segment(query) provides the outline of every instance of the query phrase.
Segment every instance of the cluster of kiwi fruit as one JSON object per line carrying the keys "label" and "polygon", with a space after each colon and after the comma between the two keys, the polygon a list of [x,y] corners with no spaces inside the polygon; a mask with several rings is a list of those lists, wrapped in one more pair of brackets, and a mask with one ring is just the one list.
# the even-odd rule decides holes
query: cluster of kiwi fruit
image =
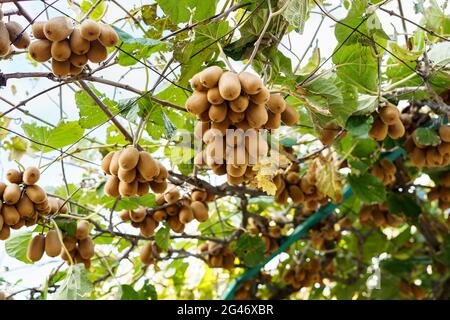
{"label": "cluster of kiwi fruit", "polygon": [[329,201],[328,197],[321,193],[316,186],[316,170],[314,165],[310,165],[307,172],[302,176],[300,177],[298,164],[294,163],[284,172],[274,176],[273,181],[277,188],[275,196],[275,200],[277,203],[285,205],[290,197],[294,205],[298,206],[298,205],[303,204],[305,212],[314,213],[319,206],[325,204]]}
{"label": "cluster of kiwi fruit", "polygon": [[81,73],[88,62],[96,63],[100,63],[106,60],[108,56],[107,47],[113,47],[118,43],[119,39],[117,34],[111,26],[94,21],[90,19],[84,20],[80,25],[75,27],[73,23],[63,16],[59,16],[46,21],[34,22],[32,26],[32,33],[35,39],[29,46],[29,54],[34,61],[43,63],[51,59],[52,71],[55,76],[62,77],[77,75]]}
{"label": "cluster of kiwi fruit", "polygon": [[47,196],[46,192],[36,184],[40,177],[40,172],[38,168],[34,167],[29,167],[22,171],[11,169],[7,171],[6,175],[9,185],[0,181],[0,240],[5,240],[9,238],[11,229],[17,230],[24,226],[28,227],[34,225],[47,214],[66,213],[68,210],[63,200]]}
{"label": "cluster of kiwi fruit", "polygon": [[153,158],[149,152],[145,151],[140,151],[133,146],[129,146],[120,151],[111,151],[103,158],[101,166],[105,174],[109,176],[104,188],[106,194],[113,197],[123,196],[121,197],[143,196],[149,193],[150,187],[154,193],[161,193],[165,191],[167,187],[167,183],[168,171],[161,163]]}
{"label": "cluster of kiwi fruit", "polygon": [[412,132],[410,136],[406,139],[404,148],[409,155],[413,165],[419,168],[426,167],[443,167],[450,164],[450,126],[446,125],[441,125],[438,130],[438,133],[441,141],[439,145],[433,146],[427,146],[420,143],[417,137],[417,129]]}
{"label": "cluster of kiwi fruit", "polygon": [[333,143],[340,132],[341,132],[342,128],[334,122],[332,121],[325,124],[325,126],[319,129],[319,135],[318,137],[322,144],[325,145],[329,145]]}
{"label": "cluster of kiwi fruit", "polygon": [[215,268],[223,268],[229,270],[233,268],[234,266],[235,255],[229,246],[219,243],[210,241],[200,245],[199,248],[200,253],[204,255],[206,259],[208,266]]}
{"label": "cluster of kiwi fruit", "polygon": [[141,248],[140,255],[140,261],[146,266],[148,266],[154,263],[155,263],[156,259],[158,259],[162,250],[160,247],[151,241],[149,241]]}
{"label": "cluster of kiwi fruit", "polygon": [[438,205],[441,210],[445,210],[450,208],[450,171],[447,171],[440,176],[437,182],[437,186],[430,189],[427,195],[429,201],[433,201],[438,200]]}
{"label": "cluster of kiwi fruit", "polygon": [[130,221],[132,226],[136,228],[140,229],[140,234],[145,237],[150,237],[154,235],[154,232],[157,227],[159,222],[154,219],[151,215],[147,214],[147,210],[143,207],[133,210],[126,210],[122,211],[119,215],[122,221],[125,222]]}
{"label": "cluster of kiwi fruit", "polygon": [[249,280],[244,282],[240,285],[240,286],[236,291],[234,298],[236,300],[252,300],[252,294],[253,282]]}
{"label": "cluster of kiwi fruit", "polygon": [[294,266],[286,270],[282,278],[284,283],[291,285],[294,289],[307,288],[311,287],[317,283],[322,283],[322,278],[320,273],[322,269],[321,262],[317,259],[310,259],[310,260],[302,264]]}
{"label": "cluster of kiwi fruit", "polygon": [[410,283],[404,280],[401,280],[399,287],[400,295],[406,298],[410,298],[418,300],[423,300],[425,297],[425,291],[422,287],[417,285],[413,283]]}
{"label": "cluster of kiwi fruit", "polygon": [[256,235],[260,235],[265,245],[265,255],[267,256],[274,251],[278,250],[279,246],[279,241],[282,235],[282,231],[284,227],[284,222],[277,220],[270,220],[266,218],[261,218],[257,219],[250,217],[247,222],[247,229],[250,234]]}
{"label": "cluster of kiwi fruit", "polygon": [[328,250],[328,242],[338,242],[341,237],[341,233],[334,228],[335,224],[331,221],[324,221],[309,231],[310,241],[312,247],[317,250]]}
{"label": "cluster of kiwi fruit", "polygon": [[404,136],[405,132],[405,128],[401,120],[400,112],[396,106],[390,103],[386,103],[383,107],[382,105],[378,112],[374,112],[372,116],[373,116],[374,120],[370,130],[369,131],[369,136],[375,140],[382,141],[388,136],[395,140],[400,138]]}
{"label": "cluster of kiwi fruit", "polygon": [[29,36],[19,23],[14,21],[4,22],[2,21],[3,17],[3,12],[0,8],[0,57],[5,57],[9,55],[12,51],[12,45],[18,49],[25,49],[29,46],[31,41]]}
{"label": "cluster of kiwi fruit", "polygon": [[395,214],[390,213],[388,208],[386,204],[376,204],[374,205],[365,205],[361,208],[359,216],[359,221],[361,226],[365,227],[370,225],[378,228],[389,227],[398,227],[404,220],[402,216]]}
{"label": "cluster of kiwi fruit", "polygon": [[[207,146],[203,153],[197,155],[194,162],[198,165],[209,165],[217,175],[227,174],[228,182],[232,185],[238,185],[245,181],[253,178],[255,174],[252,169],[252,165],[256,164],[259,158],[268,152],[268,144],[258,131],[262,129],[277,129],[283,121],[286,125],[293,125],[298,122],[299,114],[292,106],[288,105],[280,94],[272,94],[264,85],[260,77],[248,72],[236,73],[224,70],[217,66],[211,66],[198,73],[190,80],[194,93],[188,99],[186,103],[186,109],[197,116],[198,120],[195,129],[195,137],[203,140]],[[227,133],[228,128],[234,130]]]}
{"label": "cluster of kiwi fruit", "polygon": [[381,180],[385,186],[389,186],[394,184],[396,181],[396,175],[397,169],[394,163],[388,159],[384,158],[372,166],[369,171],[373,175]]}
{"label": "cluster of kiwi fruit", "polygon": [[63,237],[63,245],[61,251],[61,258],[68,263],[72,262],[76,264],[84,264],[85,268],[89,269],[91,265],[91,259],[95,253],[95,244],[90,236],[89,231],[90,227],[89,223],[85,220],[78,220],[77,225],[75,236],[73,236],[66,234]]}

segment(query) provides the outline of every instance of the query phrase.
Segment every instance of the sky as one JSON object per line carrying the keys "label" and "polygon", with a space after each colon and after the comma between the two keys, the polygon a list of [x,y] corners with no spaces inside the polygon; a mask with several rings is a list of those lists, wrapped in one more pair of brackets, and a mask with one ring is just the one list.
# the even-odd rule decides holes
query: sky
{"label": "sky", "polygon": [[[12,282],[20,281],[18,288],[34,286],[41,284],[49,272],[60,262],[59,258],[45,258],[35,265],[27,265],[7,256],[4,250],[3,243],[0,243],[0,276]],[[39,79],[13,79],[8,81],[8,86],[0,89],[0,95],[14,103],[18,102],[55,84],[46,78]],[[41,96],[22,108],[31,112],[31,113],[56,125],[60,119],[60,115],[58,90],[54,90]],[[303,56],[307,46],[311,41],[314,33],[322,18],[317,8],[311,12],[311,18],[307,21],[303,34],[290,34],[290,42],[286,37],[281,42],[286,46],[291,46],[297,56]],[[116,66],[108,69],[98,75],[113,80],[132,85],[139,89],[143,89],[144,83],[144,74],[142,69],[132,71],[123,76],[128,69]],[[333,31],[334,22],[326,17],[317,36],[317,44],[320,49],[321,57],[325,58],[331,55],[336,45]],[[40,71],[47,72],[46,68],[40,64],[36,68],[23,54],[15,56],[13,60],[0,60],[0,71],[4,73]],[[73,91],[65,85],[62,90],[62,97],[65,121],[78,120],[78,111],[75,104]],[[62,183],[62,174],[60,165],[54,165],[42,175],[40,185],[47,187],[53,186],[55,182]],[[378,15],[387,34],[392,36],[395,30],[402,32],[401,20],[379,11]],[[22,133],[21,124],[35,121],[19,112],[15,111],[9,115],[13,120],[12,129]],[[109,7],[104,20],[110,23],[124,16],[123,12],[111,2],[107,2]],[[69,183],[78,184],[82,178],[83,170],[72,166],[67,166],[67,179]],[[403,7],[405,16],[419,24],[420,15],[415,14],[412,5],[413,1],[403,1]],[[36,1],[22,3],[32,17],[36,16],[43,8],[43,3]],[[0,176],[4,176],[5,172],[11,168],[16,168],[16,164],[8,160],[7,156],[4,152],[0,157]],[[56,7],[76,18],[77,14],[65,0],[58,0]],[[39,159],[36,155],[26,155],[19,161],[25,166],[37,166]],[[114,94],[113,88],[104,85],[96,84],[96,88],[111,98]],[[126,8],[131,9],[144,3],[152,3],[152,1],[127,0],[125,4]],[[106,125],[96,131],[91,137],[101,140],[105,137]],[[116,94],[116,99],[134,97],[128,92],[119,89]],[[346,10],[342,7],[332,12],[338,20],[345,16]],[[391,1],[383,7],[398,12],[397,1]],[[124,30],[136,36],[140,35],[139,31],[126,26]],[[0,100],[0,114],[11,107]],[[28,25],[26,20],[15,15],[13,20],[20,22],[24,26]],[[61,15],[55,10],[50,8],[47,13],[49,17]],[[327,8],[333,8],[340,4],[340,0],[326,1],[332,5]],[[280,50],[293,58],[293,65],[296,66],[296,59],[280,45]],[[13,4],[4,4],[3,11],[14,8]],[[232,62],[238,71],[243,65],[239,62]],[[407,23],[408,32],[414,31],[415,27]],[[151,73],[151,83],[157,79],[157,74]],[[304,63],[306,63],[312,51],[308,50]],[[44,13],[39,20],[47,19]],[[48,153],[47,156],[54,157],[55,153]],[[444,0],[439,0],[438,4],[443,4]],[[158,89],[163,89],[167,82]],[[275,266],[269,263],[268,268]],[[404,43],[402,35],[400,43]],[[330,67],[329,62],[324,68]],[[49,160],[42,160],[44,163]]]}

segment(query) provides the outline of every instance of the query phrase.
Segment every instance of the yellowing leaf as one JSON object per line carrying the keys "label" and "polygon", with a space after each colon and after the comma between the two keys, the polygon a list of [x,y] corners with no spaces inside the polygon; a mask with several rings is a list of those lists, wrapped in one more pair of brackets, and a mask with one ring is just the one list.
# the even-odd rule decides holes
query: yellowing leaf
{"label": "yellowing leaf", "polygon": [[320,158],[314,159],[314,164],[316,167],[316,185],[319,191],[328,196],[335,202],[340,202],[342,198],[343,185],[340,179],[339,174],[337,170],[337,162],[335,162],[331,159],[327,160]]}
{"label": "yellowing leaf", "polygon": [[257,184],[258,185],[256,186],[265,192],[269,195],[275,195],[277,189],[275,184],[272,181],[270,176],[262,175],[258,173],[256,177]]}

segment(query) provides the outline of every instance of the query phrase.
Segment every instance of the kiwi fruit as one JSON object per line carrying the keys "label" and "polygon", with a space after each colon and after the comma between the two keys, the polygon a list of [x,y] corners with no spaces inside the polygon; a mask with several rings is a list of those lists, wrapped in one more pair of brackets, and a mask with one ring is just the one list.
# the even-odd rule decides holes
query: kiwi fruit
{"label": "kiwi fruit", "polygon": [[227,174],[231,176],[236,178],[241,177],[245,174],[247,167],[247,165],[240,165],[236,166],[231,164],[227,164]]}
{"label": "kiwi fruit", "polygon": [[2,229],[0,229],[0,240],[5,240],[9,238],[10,234],[10,227],[8,225],[4,223]]}
{"label": "kiwi fruit", "polygon": [[208,193],[206,191],[202,190],[193,190],[191,194],[191,199],[194,201],[202,201],[202,202],[206,201],[208,197]]}
{"label": "kiwi fruit", "polygon": [[69,42],[69,40],[65,39],[64,40],[52,43],[51,52],[53,59],[57,60],[58,61],[67,61],[70,57],[72,53]]}
{"label": "kiwi fruit", "polygon": [[419,168],[424,167],[426,164],[426,151],[425,149],[417,148],[418,147],[414,148],[410,156],[411,157],[411,161],[413,164],[414,165]]}
{"label": "kiwi fruit", "polygon": [[179,219],[181,223],[186,224],[190,222],[195,219],[194,214],[192,208],[189,206],[185,205],[181,207],[179,213]]}
{"label": "kiwi fruit", "polygon": [[145,151],[141,151],[140,153],[139,151],[139,158],[137,164],[137,168],[142,177],[148,181],[159,175],[160,171],[160,166],[159,168],[158,164],[149,153]]}
{"label": "kiwi fruit", "polygon": [[102,31],[101,27],[97,22],[90,19],[86,19],[81,23],[80,28],[80,33],[83,38],[89,41],[93,41],[98,39]]}
{"label": "kiwi fruit", "polygon": [[166,190],[167,186],[167,182],[161,182],[151,181],[150,184],[150,188],[151,188],[153,192],[158,193],[162,193]]}
{"label": "kiwi fruit", "polygon": [[143,183],[139,182],[138,184],[138,188],[137,195],[139,196],[143,196],[149,193],[150,187],[149,183],[145,182]]}
{"label": "kiwi fruit", "polygon": [[225,103],[218,105],[211,105],[211,106],[208,113],[210,120],[214,122],[221,122],[225,120],[227,116],[227,107]]}
{"label": "kiwi fruit", "polygon": [[153,263],[154,262],[153,253],[153,245],[151,242],[147,242],[142,248],[140,252],[140,261],[145,265],[149,265]]}
{"label": "kiwi fruit", "polygon": [[80,220],[77,222],[77,226],[75,235],[76,239],[81,240],[86,239],[89,235],[89,223],[85,220]]}
{"label": "kiwi fruit", "polygon": [[256,104],[266,104],[269,100],[271,95],[269,90],[264,86],[263,86],[261,90],[257,94],[249,96],[250,101],[251,101]]}
{"label": "kiwi fruit", "polygon": [[98,39],[103,46],[108,48],[109,47],[113,47],[117,45],[119,41],[119,37],[113,28],[109,25],[105,24],[101,24],[100,29],[102,30]]}
{"label": "kiwi fruit", "polygon": [[235,112],[239,113],[244,112],[247,108],[249,104],[249,98],[246,96],[241,95],[236,98],[236,99],[229,102],[229,105],[231,109]]}
{"label": "kiwi fruit", "polygon": [[107,59],[107,49],[97,40],[90,42],[90,48],[86,55],[87,55],[89,61],[93,62],[94,63],[98,63],[102,62]]}
{"label": "kiwi fruit", "polygon": [[11,184],[6,186],[6,187],[3,193],[3,201],[8,205],[12,205],[16,204],[19,200],[21,196],[21,192],[20,188],[18,184],[13,183]]}
{"label": "kiwi fruit", "polygon": [[298,123],[300,116],[298,112],[295,108],[290,105],[286,103],[286,105],[285,109],[281,114],[281,118],[282,122],[289,126],[292,126]]}
{"label": "kiwi fruit", "polygon": [[120,181],[119,186],[119,192],[122,197],[131,197],[137,194],[138,186],[138,182],[139,181],[135,180],[130,183],[127,183],[123,181]]}
{"label": "kiwi fruit", "polygon": [[129,212],[129,215],[131,220],[138,223],[143,221],[147,215],[147,213],[145,209],[143,208],[138,208],[140,209],[133,210]]}
{"label": "kiwi fruit", "polygon": [[181,233],[184,231],[185,225],[179,221],[179,220],[178,216],[170,216],[167,220],[167,222],[170,228],[176,233]]}
{"label": "kiwi fruit", "polygon": [[94,244],[91,238],[88,237],[84,239],[79,241],[78,244],[78,251],[80,255],[83,259],[89,259],[93,257],[95,253],[94,248]]}
{"label": "kiwi fruit", "polygon": [[116,176],[118,175],[119,165],[119,160],[118,162],[121,152],[115,152],[112,157],[111,160],[109,170],[111,174],[112,175]]}
{"label": "kiwi fruit", "polygon": [[200,81],[200,77],[199,74],[197,74],[193,76],[190,81],[190,84],[193,90],[198,91],[206,91],[209,89],[202,85]]}
{"label": "kiwi fruit", "polygon": [[10,183],[19,184],[22,182],[22,172],[19,171],[14,169],[9,169],[6,174],[6,178]]}
{"label": "kiwi fruit", "polygon": [[261,128],[268,120],[268,113],[264,105],[263,104],[259,104],[259,105],[251,103],[247,109],[246,112],[246,119],[251,127],[254,128]]}
{"label": "kiwi fruit", "polygon": [[74,76],[78,75],[82,73],[84,69],[83,67],[79,67],[75,66],[72,64],[71,63],[69,75]]}
{"label": "kiwi fruit", "polygon": [[167,203],[173,203],[177,202],[180,198],[180,193],[178,189],[174,187],[170,190],[165,192],[164,194],[164,198]]}
{"label": "kiwi fruit", "polygon": [[167,214],[165,210],[156,210],[153,215],[154,220],[158,222],[164,221],[167,217]]}
{"label": "kiwi fruit", "polygon": [[40,177],[40,171],[38,168],[34,167],[29,167],[24,171],[23,176],[23,182],[27,185],[33,185],[38,182],[38,181]]}
{"label": "kiwi fruit", "polygon": [[393,139],[398,139],[402,137],[405,133],[405,128],[403,124],[400,119],[397,119],[394,123],[389,125],[388,128],[388,135]]}
{"label": "kiwi fruit", "polygon": [[442,143],[438,146],[438,150],[439,152],[442,156],[449,155],[450,155],[450,143],[445,142],[441,142]]}
{"label": "kiwi fruit", "polygon": [[398,121],[400,120],[400,113],[398,109],[393,105],[389,103],[386,107],[382,108],[379,114],[380,117],[383,122],[388,125],[392,125]]}
{"label": "kiwi fruit", "polygon": [[61,252],[62,246],[58,233],[58,231],[54,230],[49,230],[45,238],[45,253],[50,257],[54,257],[58,256]]}
{"label": "kiwi fruit", "polygon": [[31,218],[35,213],[34,205],[32,201],[30,200],[26,194],[23,194],[19,201],[15,206],[21,217]]}
{"label": "kiwi fruit", "polygon": [[237,186],[243,183],[244,181],[244,180],[243,176],[239,177],[234,177],[230,175],[227,175],[227,183],[234,186]]}
{"label": "kiwi fruit", "polygon": [[240,122],[244,120],[245,118],[245,112],[236,112],[230,109],[228,109],[227,114],[228,118],[232,124],[235,124]]}
{"label": "kiwi fruit", "polygon": [[194,137],[202,140],[203,138],[204,133],[208,130],[210,125],[209,122],[207,122],[197,121],[194,128]]}
{"label": "kiwi fruit", "polygon": [[5,224],[9,226],[12,226],[18,223],[20,219],[20,215],[15,206],[11,205],[4,204],[1,208],[1,213],[3,217],[4,223]]}
{"label": "kiwi fruit", "polygon": [[130,170],[136,167],[138,163],[140,156],[140,155],[139,151],[135,148],[131,146],[126,148],[121,152],[121,153],[118,160],[119,166],[121,168],[125,170]]}
{"label": "kiwi fruit", "polygon": [[323,145],[329,145],[333,143],[340,130],[340,128],[337,124],[333,122],[329,122],[320,130],[319,135],[319,139]]}
{"label": "kiwi fruit", "polygon": [[386,138],[388,131],[388,126],[378,117],[376,117],[369,132],[369,137],[370,137],[378,141],[382,141]]}
{"label": "kiwi fruit", "polygon": [[154,231],[157,226],[157,222],[150,216],[147,216],[143,221],[140,226],[140,232],[143,236],[148,237],[150,237],[154,235]]}
{"label": "kiwi fruit", "polygon": [[110,169],[110,167],[111,161],[115,153],[116,152],[111,151],[103,158],[101,163],[101,167],[104,173],[111,175]]}
{"label": "kiwi fruit", "polygon": [[65,77],[69,75],[70,74],[70,70],[71,64],[69,61],[58,61],[54,59],[52,59],[52,71],[55,76],[61,77]]}
{"label": "kiwi fruit", "polygon": [[27,251],[27,257],[30,261],[34,262],[39,261],[42,257],[45,251],[45,238],[43,235],[39,234],[32,238],[28,246]]}
{"label": "kiwi fruit", "polygon": [[203,202],[199,201],[193,201],[190,206],[191,208],[195,219],[200,222],[205,222],[208,218],[209,217],[208,212],[208,207]]}
{"label": "kiwi fruit", "polygon": [[446,142],[450,142],[450,126],[446,125],[442,125],[439,129],[439,135],[442,141]]}
{"label": "kiwi fruit", "polygon": [[45,21],[40,21],[36,22],[36,20],[32,25],[32,33],[35,38],[36,39],[40,39],[44,40],[47,39],[44,33],[44,27],[46,23]]}
{"label": "kiwi fruit", "polygon": [[441,165],[443,161],[443,159],[442,155],[438,152],[437,148],[432,147],[428,147],[426,151],[426,161],[427,165],[432,167],[436,167]]}
{"label": "kiwi fruit", "polygon": [[194,114],[199,115],[206,111],[210,106],[210,104],[207,97],[207,92],[203,91],[194,91],[194,93],[187,99],[186,104],[186,109],[190,112]]}
{"label": "kiwi fruit", "polygon": [[214,164],[214,165],[210,167],[215,174],[220,176],[226,174],[226,165],[224,164]]}
{"label": "kiwi fruit", "polygon": [[160,183],[164,182],[165,178],[166,180],[168,176],[168,172],[167,170],[161,162],[157,161],[157,164],[159,168],[159,172],[157,176],[154,179],[155,181]]}
{"label": "kiwi fruit", "polygon": [[238,98],[241,92],[241,86],[238,75],[235,73],[228,71],[224,71],[226,72],[223,72],[218,83],[219,91],[222,97],[226,100],[230,101],[234,100]]}
{"label": "kiwi fruit", "polygon": [[77,55],[86,55],[90,48],[90,42],[82,37],[80,31],[77,27],[73,32],[70,37],[70,48],[73,53]]}
{"label": "kiwi fruit", "polygon": [[286,108],[286,103],[283,98],[280,94],[271,94],[267,103],[267,105],[270,111],[274,113],[282,113]]}
{"label": "kiwi fruit", "polygon": [[217,66],[212,66],[205,69],[199,73],[199,79],[201,84],[205,87],[210,89],[217,86],[221,77],[223,73],[223,69]]}
{"label": "kiwi fruit", "polygon": [[12,45],[13,44],[16,48],[21,49],[26,49],[29,45],[31,41],[29,36],[25,31],[20,24],[14,21],[11,21],[5,24],[9,34],[9,39]]}
{"label": "kiwi fruit", "polygon": [[4,57],[8,55],[10,53],[11,49],[10,41],[9,38],[9,34],[5,24],[3,23],[5,22],[0,21],[0,57]]}
{"label": "kiwi fruit", "polygon": [[45,62],[49,60],[52,56],[51,55],[51,50],[52,42],[48,40],[44,39],[39,39],[34,41],[30,44],[30,45],[28,49],[30,57],[34,60],[38,62]]}
{"label": "kiwi fruit", "polygon": [[225,101],[220,94],[218,87],[216,87],[209,89],[207,92],[207,98],[209,103],[216,105],[222,104]]}
{"label": "kiwi fruit", "polygon": [[120,166],[118,173],[118,177],[121,182],[131,183],[135,180],[136,176],[136,170],[137,169],[133,168],[129,170],[126,170],[121,167]]}
{"label": "kiwi fruit", "polygon": [[272,113],[269,109],[268,114],[268,121],[265,123],[264,127],[267,129],[273,129],[271,130],[278,129],[281,125],[281,113]]}
{"label": "kiwi fruit", "polygon": [[105,184],[104,189],[105,193],[109,196],[113,197],[117,197],[120,195],[119,190],[119,185],[120,181],[118,177],[114,176],[110,176]]}
{"label": "kiwi fruit", "polygon": [[57,41],[61,41],[65,39],[70,36],[73,31],[73,23],[69,22],[69,20],[65,17],[61,16],[57,17],[51,19],[45,23],[44,27],[44,31],[45,37],[49,40],[54,42]]}
{"label": "kiwi fruit", "polygon": [[259,93],[264,87],[264,85],[260,77],[257,76],[249,72],[241,72],[238,77],[242,88],[244,92],[250,95],[255,95]]}

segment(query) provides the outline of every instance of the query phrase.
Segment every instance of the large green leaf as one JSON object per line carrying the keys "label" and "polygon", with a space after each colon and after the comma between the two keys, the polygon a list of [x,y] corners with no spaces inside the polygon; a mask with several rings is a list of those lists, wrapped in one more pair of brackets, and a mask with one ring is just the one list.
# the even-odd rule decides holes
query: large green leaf
{"label": "large green leaf", "polygon": [[428,146],[428,145],[432,146],[436,146],[440,144],[441,140],[436,130],[432,128],[419,127],[415,132],[416,137],[418,141],[420,144]]}
{"label": "large green leaf", "polygon": [[5,241],[5,248],[6,252],[9,256],[14,258],[25,263],[32,263],[27,257],[27,251],[28,245],[32,237],[32,231],[16,233],[14,233],[10,238]]}
{"label": "large green leaf", "polygon": [[[75,102],[79,111],[79,124],[82,126],[80,127],[90,129],[105,122],[109,119],[92,98],[91,96],[84,91],[79,91],[75,93]],[[118,110],[115,102],[107,98],[103,95],[98,95],[101,99],[104,104],[109,108],[112,114],[117,114]]]}
{"label": "large green leaf", "polygon": [[169,17],[172,22],[177,24],[182,22],[186,22],[190,19],[192,11],[194,20],[201,20],[213,16],[215,13],[215,11],[218,0],[205,0],[201,1],[195,0],[181,0],[177,1],[169,0],[157,0],[157,2],[166,15]]}
{"label": "large green leaf", "polygon": [[378,203],[383,202],[386,198],[386,191],[384,186],[382,182],[378,178],[367,173],[359,176],[352,174],[348,175],[348,181],[352,190],[354,194],[358,197],[364,202],[369,204],[374,203]]}
{"label": "large green leaf", "polygon": [[243,233],[238,240],[235,246],[234,251],[239,258],[244,262],[244,264],[250,267],[255,266],[262,262],[264,258],[265,246],[263,241],[260,237],[256,236],[252,236],[246,233]]}
{"label": "large green leaf", "polygon": [[165,225],[163,225],[163,226],[159,228],[155,235],[155,241],[158,246],[166,250],[169,249],[170,245],[170,228],[169,228]]}
{"label": "large green leaf", "polygon": [[93,287],[92,283],[88,280],[87,273],[88,273],[83,264],[77,264],[71,266],[68,268],[66,277],[62,285],[56,291],[53,296],[53,300],[83,300],[87,299],[89,293],[92,291]]}

